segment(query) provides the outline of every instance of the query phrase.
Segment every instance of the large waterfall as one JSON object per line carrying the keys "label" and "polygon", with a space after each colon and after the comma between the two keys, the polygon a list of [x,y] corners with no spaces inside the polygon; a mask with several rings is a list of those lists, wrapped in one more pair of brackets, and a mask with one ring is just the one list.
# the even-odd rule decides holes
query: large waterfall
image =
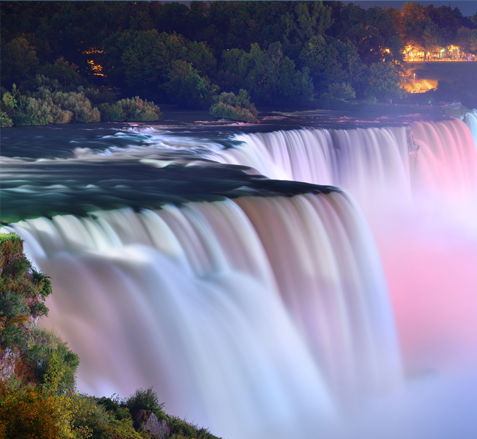
{"label": "large waterfall", "polygon": [[[29,196],[35,203],[51,203],[42,217],[14,222],[11,227],[24,238],[29,257],[53,279],[54,292],[46,325],[57,331],[80,356],[79,390],[96,394],[129,394],[138,388],[154,386],[167,409],[228,439],[353,438],[431,439],[472,438],[476,432],[468,391],[477,385],[476,374],[466,375],[477,363],[477,225],[477,149],[471,133],[476,127],[475,114],[468,113],[464,121],[416,122],[407,126],[348,129],[302,129],[235,135],[232,147],[223,148],[220,143],[172,139],[149,128],[138,133],[148,139],[138,146],[109,152],[107,158],[86,154],[74,160],[19,164],[12,175],[22,174],[21,187],[12,189],[11,207],[19,205],[15,197]],[[195,186],[210,190],[210,201],[184,201],[181,191],[197,200]],[[77,199],[87,207],[110,202],[111,210],[86,211],[68,204]],[[337,186],[342,190],[266,180],[256,173],[270,178]],[[116,161],[97,180],[91,180],[99,160]],[[124,205],[141,195],[146,205],[111,209],[120,202]],[[178,159],[188,165],[175,177],[178,168],[167,165]],[[169,194],[160,208],[152,208],[151,200]],[[248,173],[225,164],[253,167]],[[456,411],[454,401],[467,402]],[[122,175],[135,166],[132,177]],[[52,200],[60,187],[61,198]],[[438,422],[445,417],[447,428]],[[28,171],[33,177],[25,184]]]}
{"label": "large waterfall", "polygon": [[[436,368],[435,361],[446,362],[455,357],[434,347],[439,344],[450,349],[467,350],[467,355],[477,352],[477,327],[472,316],[477,309],[477,301],[474,296],[477,280],[473,267],[477,265],[477,152],[471,135],[475,114],[470,113],[465,117],[469,126],[457,119],[435,122],[416,122],[406,127],[378,128],[343,130],[307,129],[241,135],[236,138],[242,143],[235,148],[224,149],[217,153],[218,159],[224,162],[248,165],[273,178],[299,180],[342,187],[358,200],[365,213],[377,242],[398,321],[401,344],[406,351],[413,352],[406,359],[411,368]],[[439,304],[435,311],[439,318],[431,317],[426,311],[426,303]],[[473,349],[459,345],[461,338],[472,340]]]}
{"label": "large waterfall", "polygon": [[80,389],[99,394],[118,392],[125,395],[140,387],[154,385],[169,409],[230,438],[261,438],[266,430],[274,437],[291,438],[295,433],[303,437],[320,430],[344,401],[390,389],[401,380],[400,359],[389,300],[376,251],[365,225],[347,198],[338,192],[325,195],[301,195],[293,197],[247,198],[211,203],[191,203],[182,208],[172,207],[135,213],[129,209],[96,212],[93,217],[79,218],[68,215],[17,222],[15,229],[26,241],[28,253],[39,266],[52,277],[55,289],[48,323],[81,355]]}

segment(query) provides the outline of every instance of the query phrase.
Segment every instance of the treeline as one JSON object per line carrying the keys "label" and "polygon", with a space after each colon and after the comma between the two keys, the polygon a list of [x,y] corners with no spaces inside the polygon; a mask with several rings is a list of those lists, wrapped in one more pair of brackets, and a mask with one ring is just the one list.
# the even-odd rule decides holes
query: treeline
{"label": "treeline", "polygon": [[402,41],[405,42],[412,42],[431,51],[435,47],[444,47],[452,44],[459,46],[466,52],[477,53],[477,12],[472,17],[464,18],[458,8],[452,8],[449,6],[436,7],[432,5],[426,5],[410,2],[405,4],[402,10],[391,10],[394,24]]}
{"label": "treeline", "polygon": [[166,413],[153,390],[139,390],[127,399],[88,396],[75,392],[75,375],[79,362],[78,356],[69,350],[68,346],[51,332],[37,326],[38,319],[47,314],[48,310],[44,303],[46,298],[51,292],[51,286],[48,278],[34,269],[24,255],[20,238],[13,234],[0,234],[0,438],[10,439],[151,439],[159,437],[166,439],[219,439],[203,429],[196,427]]}
{"label": "treeline", "polygon": [[[305,107],[313,104],[358,99],[372,101],[398,98],[403,94],[398,86],[403,44],[409,39],[428,38],[430,28],[440,38],[451,42],[459,35],[474,35],[476,22],[463,17],[456,8],[411,5],[401,10],[375,8],[363,9],[356,5],[337,2],[193,2],[189,4],[149,2],[113,3],[109,2],[17,3],[2,3],[2,86],[12,95],[11,87],[16,83],[18,93],[42,100],[40,88],[45,81],[55,81],[56,92],[83,93],[92,105],[111,104],[121,98],[139,96],[147,100],[178,105],[182,108],[206,109],[219,99],[218,94],[222,92],[238,94],[243,89],[258,106]],[[12,110],[3,103],[2,111],[15,123]],[[422,23],[427,24],[424,31],[419,30]],[[418,19],[412,12],[419,11]]]}

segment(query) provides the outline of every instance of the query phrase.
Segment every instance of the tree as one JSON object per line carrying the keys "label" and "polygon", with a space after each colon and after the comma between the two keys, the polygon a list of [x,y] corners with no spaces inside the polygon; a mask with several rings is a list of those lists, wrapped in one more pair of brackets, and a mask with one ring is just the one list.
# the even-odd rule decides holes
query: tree
{"label": "tree", "polygon": [[399,83],[399,75],[396,66],[390,63],[379,62],[371,65],[368,69],[367,75],[368,77],[367,84],[365,90],[365,96],[375,98],[379,100],[388,99],[392,99],[400,96],[402,92],[398,85]]}
{"label": "tree", "polygon": [[198,71],[193,68],[192,64],[186,61],[177,60],[172,63],[171,69],[168,74],[168,81],[162,87],[169,98],[171,102],[183,106],[184,108],[199,109],[204,109],[210,106],[214,95],[219,88],[210,82],[206,77],[200,75]]}
{"label": "tree", "polygon": [[237,91],[241,88],[247,89],[256,103],[269,105],[274,104],[292,103],[301,104],[309,102],[313,99],[313,85],[307,69],[298,70],[292,60],[283,54],[281,43],[276,42],[269,45],[268,50],[262,50],[258,44],[252,44],[249,52],[237,49],[224,51],[219,78],[226,88]]}
{"label": "tree", "polygon": [[36,50],[34,46],[30,44],[29,40],[24,36],[20,36],[13,39],[5,45],[2,57],[7,62],[3,62],[2,75],[2,80],[3,86],[9,87],[14,83],[18,84],[25,80],[30,78],[34,73],[39,63]]}
{"label": "tree", "polygon": [[211,74],[215,69],[215,58],[206,44],[201,42],[192,42],[177,33],[168,34],[164,32],[160,33],[155,30],[147,31],[127,31],[112,35],[105,43],[105,61],[107,65],[106,70],[110,71],[113,80],[117,81],[128,94],[138,94],[146,97],[157,98],[159,92],[158,83],[166,83],[173,62],[177,60],[187,61],[202,74]]}

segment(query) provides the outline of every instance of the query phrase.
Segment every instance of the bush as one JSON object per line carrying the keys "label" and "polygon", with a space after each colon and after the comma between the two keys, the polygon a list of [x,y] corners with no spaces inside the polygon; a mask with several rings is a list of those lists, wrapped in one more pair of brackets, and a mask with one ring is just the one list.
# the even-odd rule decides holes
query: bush
{"label": "bush", "polygon": [[91,122],[100,122],[100,113],[98,108],[92,106],[91,101],[81,92],[57,92],[53,94],[53,101],[62,108],[71,111],[73,114],[73,121],[78,122],[88,123]]}
{"label": "bush", "polygon": [[248,122],[258,122],[257,116],[259,115],[253,103],[251,103],[250,98],[247,91],[243,89],[240,89],[239,94],[235,95],[234,93],[222,93],[214,99],[215,103],[209,109],[210,114],[215,117]]}
{"label": "bush", "polygon": [[6,92],[2,97],[2,109],[14,125],[24,126],[37,125],[44,125],[52,123],[68,123],[72,120],[73,114],[71,111],[61,108],[58,104],[54,102],[54,95],[50,90],[45,87],[40,87],[39,92],[34,96],[23,94],[13,86],[12,92]]}
{"label": "bush", "polygon": [[79,362],[78,356],[69,350],[66,344],[53,334],[43,329],[36,328],[32,330],[30,343],[27,351],[24,353],[25,363],[31,367],[35,375],[37,381],[50,391],[57,393],[73,390],[75,383],[75,375]]}
{"label": "bush", "polygon": [[106,103],[112,103],[117,100],[118,96],[118,91],[110,87],[103,86],[95,87],[84,87],[80,86],[77,91],[83,92],[90,101],[95,105]]}
{"label": "bush", "polygon": [[43,393],[33,388],[8,389],[4,384],[0,396],[0,437],[20,439],[49,439],[53,438],[60,439],[73,439],[79,437],[74,435],[71,429],[72,415],[67,395],[55,395]]}
{"label": "bush", "polygon": [[13,122],[11,118],[8,115],[8,114],[3,111],[0,110],[0,128],[4,128],[13,126]]}
{"label": "bush", "polygon": [[133,417],[141,410],[145,410],[153,412],[158,418],[162,418],[164,414],[163,409],[163,405],[159,402],[157,397],[154,391],[150,389],[140,389],[132,396],[126,401],[126,405]]}
{"label": "bush", "polygon": [[75,430],[86,432],[94,439],[143,439],[143,436],[134,430],[132,419],[127,409],[124,409],[121,417],[116,417],[114,412],[109,411],[104,405],[98,403],[97,398],[82,396],[78,397],[75,405],[75,409],[72,423]]}
{"label": "bush", "polygon": [[136,96],[137,97],[122,99],[112,104],[107,104],[107,103],[100,105],[101,117],[102,121],[155,121],[159,119],[161,115],[159,107],[152,102],[142,99]]}

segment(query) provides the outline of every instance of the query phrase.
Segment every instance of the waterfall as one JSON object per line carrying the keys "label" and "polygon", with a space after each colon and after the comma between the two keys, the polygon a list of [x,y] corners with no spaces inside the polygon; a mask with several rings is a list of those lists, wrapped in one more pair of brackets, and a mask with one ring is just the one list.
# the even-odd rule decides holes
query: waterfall
{"label": "waterfall", "polygon": [[[78,212],[19,221],[10,227],[24,238],[27,253],[39,268],[52,277],[54,292],[48,304],[51,310],[45,325],[56,331],[80,355],[79,390],[100,395],[129,394],[141,387],[153,386],[168,410],[228,439],[314,437],[349,439],[427,437],[442,439],[475,436],[473,389],[477,389],[477,296],[477,152],[475,141],[476,112],[467,114],[464,121],[416,122],[408,126],[342,130],[304,129],[235,135],[233,148],[201,139],[194,148],[193,137],[168,139],[168,134],[152,129],[141,145],[86,155],[65,162],[11,163],[9,205],[20,211],[34,202],[39,212]],[[270,178],[339,186],[341,190],[266,180],[256,173]],[[129,205],[135,207],[84,213],[109,200],[111,207]],[[254,169],[224,167],[224,163],[247,166]],[[97,176],[97,161],[108,163]]]}
{"label": "waterfall", "polygon": [[465,114],[464,119],[465,123],[469,126],[470,129],[475,143],[477,148],[477,109],[474,109],[474,110]]}
{"label": "waterfall", "polygon": [[[349,191],[365,207],[369,204],[375,205],[377,196],[382,201],[392,195],[395,203],[420,193],[451,192],[451,197],[456,198],[456,191],[466,197],[477,196],[477,151],[472,146],[472,136],[462,121],[455,119],[441,122],[416,122],[410,127],[375,128],[343,130],[319,129],[307,129],[237,135],[235,140],[242,142],[240,146],[219,151],[213,154],[221,162],[248,166],[271,178],[302,181],[318,184],[334,185]],[[468,118],[470,125],[475,117],[469,113]]]}
{"label": "waterfall", "polygon": [[[439,370],[447,367],[449,362],[459,362],[464,357],[477,357],[477,326],[473,316],[477,309],[475,294],[477,255],[477,152],[468,126],[462,120],[452,119],[438,122],[416,122],[406,127],[356,129],[349,130],[305,129],[253,134],[241,134],[235,138],[242,142],[236,147],[213,152],[219,161],[250,166],[268,177],[335,185],[344,189],[359,202],[373,233],[384,268],[397,321],[406,370],[412,375],[424,370]],[[476,114],[468,113],[466,121],[472,129]],[[428,313],[430,304],[435,307],[433,313]]]}
{"label": "waterfall", "polygon": [[390,389],[401,381],[400,357],[388,295],[373,240],[356,207],[340,191],[327,194],[307,194],[290,197],[245,197],[217,202],[191,202],[179,208],[167,204],[161,209],[135,212],[130,209],[99,211],[85,218],[67,215],[21,221],[12,226],[24,238],[27,253],[42,270],[51,276],[55,293],[48,304],[51,310],[46,325],[60,334],[80,356],[79,390],[100,394],[129,394],[139,387],[154,386],[168,410],[197,423],[226,438],[309,437],[322,430],[347,403]]}

